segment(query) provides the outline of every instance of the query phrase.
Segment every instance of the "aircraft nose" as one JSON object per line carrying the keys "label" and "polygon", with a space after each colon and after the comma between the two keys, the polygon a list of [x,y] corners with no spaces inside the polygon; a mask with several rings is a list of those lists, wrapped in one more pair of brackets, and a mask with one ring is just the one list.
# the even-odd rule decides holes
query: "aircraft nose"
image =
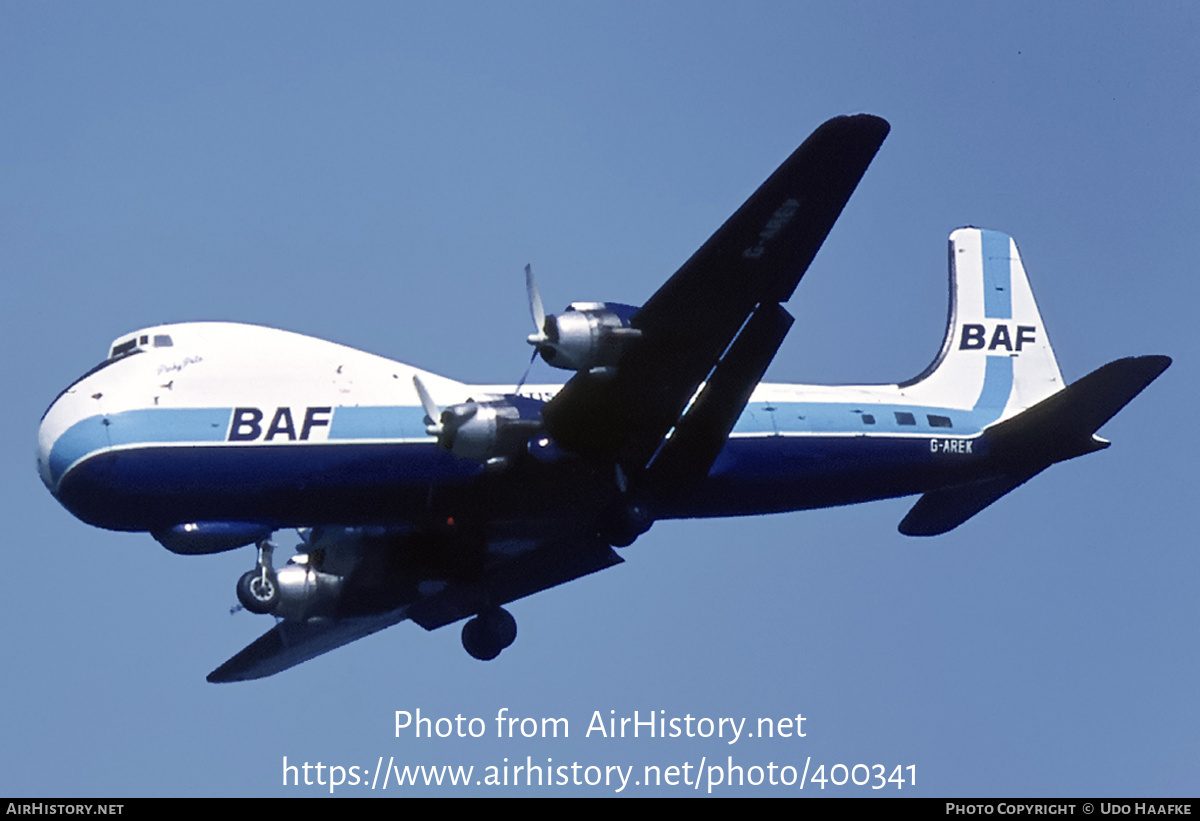
{"label": "aircraft nose", "polygon": [[80,397],[69,387],[57,396],[44,413],[38,427],[36,453],[38,473],[48,490],[57,496],[59,480],[72,459],[70,452],[79,449],[70,447],[73,430],[84,416],[80,403]]}
{"label": "aircraft nose", "polygon": [[47,410],[39,424],[37,437],[36,454],[38,473],[46,487],[53,493],[55,489],[51,471],[50,460],[54,442],[53,423],[48,424],[59,401],[57,398]]}

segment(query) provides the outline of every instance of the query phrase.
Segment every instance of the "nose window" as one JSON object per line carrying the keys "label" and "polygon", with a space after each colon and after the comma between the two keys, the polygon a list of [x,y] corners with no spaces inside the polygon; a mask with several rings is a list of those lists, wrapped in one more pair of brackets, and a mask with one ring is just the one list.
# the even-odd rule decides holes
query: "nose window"
{"label": "nose window", "polygon": [[135,337],[118,344],[113,347],[110,355],[110,359],[116,359],[129,353],[137,347],[137,338]]}
{"label": "nose window", "polygon": [[[128,339],[113,346],[109,358],[110,360],[120,358],[133,352],[138,349],[149,347],[151,343],[151,335],[141,335]],[[173,342],[171,336],[166,334],[155,334],[152,343],[154,348],[173,347]]]}

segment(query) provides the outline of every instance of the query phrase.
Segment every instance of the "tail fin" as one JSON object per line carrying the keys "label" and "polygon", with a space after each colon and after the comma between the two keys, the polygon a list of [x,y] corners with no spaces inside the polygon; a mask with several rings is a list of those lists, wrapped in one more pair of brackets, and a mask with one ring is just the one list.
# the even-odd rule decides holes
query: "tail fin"
{"label": "tail fin", "polygon": [[923,374],[899,386],[914,402],[936,406],[986,409],[994,412],[993,419],[1009,418],[1064,388],[1063,380],[1014,241],[1007,234],[967,226],[953,232],[949,239],[950,305],[946,335],[938,357]]}
{"label": "tail fin", "polygon": [[931,536],[951,530],[1052,464],[1107,447],[1108,443],[1094,433],[1167,368],[1172,360],[1164,356],[1147,356],[1113,361],[1066,388],[1014,241],[1003,233],[970,227],[958,229],[950,235],[950,310],[945,341],[937,358],[921,376],[898,386],[910,402],[947,407],[973,408],[984,431],[989,461],[985,472],[968,482],[927,491],[899,525],[905,535]]}

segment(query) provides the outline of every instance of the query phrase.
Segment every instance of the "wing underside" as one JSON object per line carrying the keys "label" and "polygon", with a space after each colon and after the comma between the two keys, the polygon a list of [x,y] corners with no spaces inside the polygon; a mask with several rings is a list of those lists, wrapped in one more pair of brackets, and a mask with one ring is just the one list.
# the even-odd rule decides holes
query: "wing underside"
{"label": "wing underside", "polygon": [[[444,580],[429,579],[416,588],[430,591],[407,604],[375,614],[283,620],[212,672],[207,681],[221,683],[267,677],[410,618],[428,631],[623,562],[611,547],[594,537],[575,533],[538,541],[528,549],[511,556],[492,551],[484,556],[487,564],[473,577]],[[351,590],[369,590],[373,580],[359,577],[346,587]],[[355,609],[356,601],[345,601],[342,609]]]}

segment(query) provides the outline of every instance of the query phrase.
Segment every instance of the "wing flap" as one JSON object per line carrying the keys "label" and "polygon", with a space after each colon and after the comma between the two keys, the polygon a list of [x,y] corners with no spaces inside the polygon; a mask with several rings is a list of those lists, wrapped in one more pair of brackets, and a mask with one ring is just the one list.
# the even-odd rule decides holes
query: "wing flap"
{"label": "wing flap", "polygon": [[695,400],[652,462],[648,471],[648,482],[661,492],[683,491],[690,483],[705,478],[722,449],[728,436],[794,320],[778,303],[756,310],[708,379]]}

